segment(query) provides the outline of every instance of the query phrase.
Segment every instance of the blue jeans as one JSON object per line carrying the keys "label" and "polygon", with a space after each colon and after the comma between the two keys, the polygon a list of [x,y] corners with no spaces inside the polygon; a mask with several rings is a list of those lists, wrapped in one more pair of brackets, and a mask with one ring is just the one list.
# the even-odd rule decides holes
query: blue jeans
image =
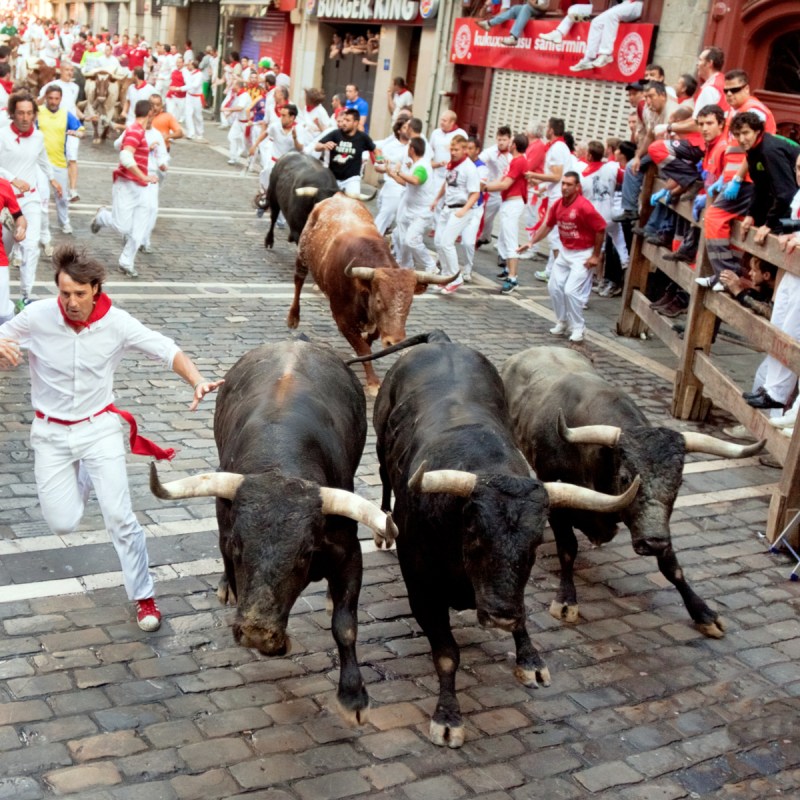
{"label": "blue jeans", "polygon": [[621,206],[624,211],[638,211],[639,205],[639,199],[641,192],[644,179],[648,167],[652,162],[650,155],[646,155],[641,158],[639,171],[635,174],[632,170],[630,164],[626,166],[622,189],[622,195]]}
{"label": "blue jeans", "polygon": [[527,23],[535,14],[537,18],[541,16],[541,12],[536,11],[526,2],[520,5],[513,6],[489,20],[489,25],[492,26],[498,25],[511,19],[515,20],[511,30],[510,35],[518,39],[520,38]]}

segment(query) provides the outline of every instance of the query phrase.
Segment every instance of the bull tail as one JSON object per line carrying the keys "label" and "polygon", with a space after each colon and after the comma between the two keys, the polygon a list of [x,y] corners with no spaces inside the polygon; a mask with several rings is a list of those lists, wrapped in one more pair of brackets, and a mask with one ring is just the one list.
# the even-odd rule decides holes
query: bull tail
{"label": "bull tail", "polygon": [[430,332],[416,335],[408,338],[403,341],[375,353],[347,360],[344,364],[349,365],[371,361],[407,348],[421,344],[434,343],[449,343],[452,341],[444,331],[438,329]]}

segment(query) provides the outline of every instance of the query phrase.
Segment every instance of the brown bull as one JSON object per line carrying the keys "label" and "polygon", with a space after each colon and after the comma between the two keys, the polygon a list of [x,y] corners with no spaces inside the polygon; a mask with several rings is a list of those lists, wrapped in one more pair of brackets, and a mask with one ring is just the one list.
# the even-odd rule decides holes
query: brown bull
{"label": "brown bull", "polygon": [[[297,328],[300,316],[300,293],[309,269],[318,286],[328,297],[333,318],[341,332],[359,356],[370,355],[372,342],[379,338],[386,348],[405,339],[405,324],[414,295],[424,293],[428,284],[447,284],[457,276],[446,277],[400,268],[391,254],[384,238],[378,231],[369,212],[361,202],[340,193],[315,205],[300,238],[294,278],[295,289],[294,298],[287,317],[287,326]],[[380,382],[371,363],[364,363],[368,393],[376,395]]]}
{"label": "brown bull", "polygon": [[85,83],[86,105],[84,112],[85,119],[92,121],[94,128],[93,144],[99,144],[105,140],[113,124],[114,118],[118,113],[117,105],[120,94],[120,84],[114,75],[104,70],[97,71],[87,74]]}
{"label": "brown bull", "polygon": [[54,81],[59,76],[56,67],[49,66],[41,59],[35,60],[29,58],[26,79],[27,85],[32,94],[37,98],[42,88]]}

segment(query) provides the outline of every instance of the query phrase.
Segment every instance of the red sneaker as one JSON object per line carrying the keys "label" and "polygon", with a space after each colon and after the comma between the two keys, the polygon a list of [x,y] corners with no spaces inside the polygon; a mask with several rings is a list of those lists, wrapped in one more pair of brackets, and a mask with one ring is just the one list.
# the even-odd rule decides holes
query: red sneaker
{"label": "red sneaker", "polygon": [[136,601],[137,607],[137,621],[140,629],[147,632],[152,632],[156,631],[160,628],[162,615],[157,606],[153,597]]}

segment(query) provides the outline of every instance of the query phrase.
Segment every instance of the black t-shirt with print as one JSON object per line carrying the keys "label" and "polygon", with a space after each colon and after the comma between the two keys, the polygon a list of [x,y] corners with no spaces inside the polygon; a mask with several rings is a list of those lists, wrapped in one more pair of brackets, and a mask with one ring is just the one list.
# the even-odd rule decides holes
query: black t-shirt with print
{"label": "black t-shirt with print", "polygon": [[331,132],[320,139],[320,143],[333,142],[337,145],[330,155],[330,168],[337,180],[342,181],[361,175],[362,156],[365,151],[371,152],[375,150],[375,144],[369,136],[361,131],[357,131],[351,136],[346,135],[339,129]]}

